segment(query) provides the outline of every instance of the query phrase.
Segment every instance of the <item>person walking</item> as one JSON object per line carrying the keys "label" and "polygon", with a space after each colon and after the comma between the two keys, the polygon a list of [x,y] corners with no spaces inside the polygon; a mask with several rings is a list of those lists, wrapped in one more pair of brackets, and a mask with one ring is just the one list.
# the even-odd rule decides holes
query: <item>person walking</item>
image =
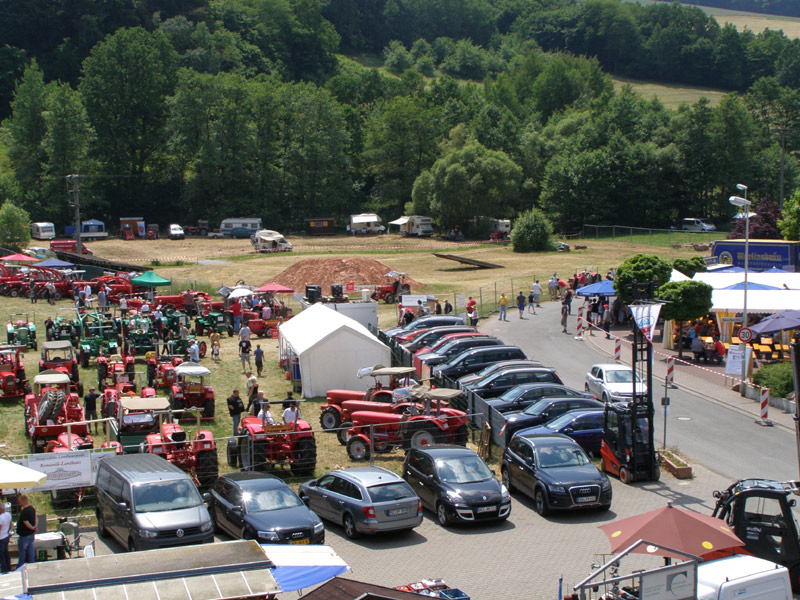
{"label": "person walking", "polygon": [[10,512],[6,511],[6,504],[4,501],[0,503],[0,574],[8,574],[11,570],[10,556],[8,548],[10,539],[11,521],[11,516]]}
{"label": "person walking", "polygon": [[[258,392],[258,382],[257,378],[253,375],[252,371],[247,371],[246,375],[247,379],[246,384],[246,389],[248,400],[248,405],[247,410],[249,411]],[[257,413],[257,409],[253,414],[256,415]]]}
{"label": "person walking", "polygon": [[473,305],[467,312],[467,316],[469,319],[471,327],[476,327],[478,323],[479,318],[477,308]]}
{"label": "person walking", "polygon": [[573,296],[573,292],[571,288],[566,288],[564,294],[564,298],[563,302],[567,307],[568,315],[571,315],[571,308]]}
{"label": "person walking", "polygon": [[190,361],[195,363],[199,363],[200,358],[199,353],[199,346],[196,339],[193,339],[191,344],[189,348],[189,353]]}
{"label": "person walking", "polygon": [[124,296],[120,298],[119,302],[120,314],[123,318],[127,315],[128,311],[128,305],[127,300]]}
{"label": "person walking", "polygon": [[504,293],[501,293],[498,303],[499,309],[499,320],[508,321],[507,316],[507,311],[508,299]]}
{"label": "person walking", "polygon": [[569,313],[569,309],[567,303],[563,302],[561,308],[561,317],[562,333],[568,333],[567,328],[567,321]]}
{"label": "person walking", "polygon": [[535,315],[535,297],[533,291],[531,291],[528,296],[528,312]]}
{"label": "person walking", "polygon": [[29,290],[28,294],[30,298],[32,304],[37,303],[36,282],[34,279],[31,279],[29,283]]}
{"label": "person walking", "polygon": [[239,337],[240,341],[250,341],[251,334],[251,330],[248,325],[249,321],[243,325],[239,330]]}
{"label": "person walking", "polygon": [[20,494],[18,498],[18,503],[21,509],[17,523],[18,547],[19,555],[17,569],[28,563],[35,563],[35,551],[34,546],[35,534],[37,530],[36,519],[36,509],[30,504],[26,494]]}
{"label": "person walking", "polygon": [[534,299],[536,307],[541,307],[540,301],[541,301],[542,288],[540,283],[538,279],[533,282],[532,288],[532,292],[534,296]]}
{"label": "person walking", "polygon": [[517,307],[519,311],[519,318],[523,320],[524,310],[525,310],[526,298],[523,292],[521,290],[516,298]]}
{"label": "person walking", "polygon": [[250,359],[251,345],[250,340],[241,340],[239,344],[240,357],[243,371],[243,373],[250,372],[246,370],[252,367]]}
{"label": "person walking", "polygon": [[240,329],[242,317],[242,309],[241,305],[238,301],[234,301],[230,306],[230,310],[234,321],[233,325],[234,329],[234,332],[238,333]]}
{"label": "person walking", "polygon": [[602,327],[606,334],[606,339],[610,339],[610,327],[611,329],[613,315],[611,310],[609,308],[608,304],[605,304],[604,307]]}
{"label": "person walking", "polygon": [[232,395],[227,400],[228,409],[233,422],[233,436],[237,436],[239,433],[239,426],[242,413],[245,412],[245,407],[238,388],[233,390]]}
{"label": "person walking", "polygon": [[445,299],[445,303],[443,309],[444,314],[447,315],[451,314],[453,309],[452,305],[449,301],[449,299]]}
{"label": "person walking", "polygon": [[[94,386],[90,386],[89,391],[84,397],[84,415],[86,420],[98,420],[97,411],[97,400],[100,396],[96,392]],[[96,423],[94,423],[94,433],[97,434],[98,428]],[[87,426],[87,433],[89,430],[89,426]]]}
{"label": "person walking", "polygon": [[253,353],[258,377],[262,377],[264,352],[259,343],[256,347]]}
{"label": "person walking", "polygon": [[212,344],[211,353],[212,351],[212,358],[214,362],[220,362],[220,346],[218,341],[213,341]]}
{"label": "person walking", "polygon": [[554,301],[558,298],[559,294],[559,287],[557,275],[555,272],[552,277],[548,282],[548,288],[550,296],[550,300]]}
{"label": "person walking", "polygon": [[52,281],[48,281],[45,285],[46,291],[47,289],[47,294],[48,304],[53,305],[55,304],[55,299],[56,289],[54,284]]}
{"label": "person walking", "polygon": [[440,315],[442,314],[443,310],[441,303],[439,299],[436,299],[435,309],[435,313],[436,315]]}

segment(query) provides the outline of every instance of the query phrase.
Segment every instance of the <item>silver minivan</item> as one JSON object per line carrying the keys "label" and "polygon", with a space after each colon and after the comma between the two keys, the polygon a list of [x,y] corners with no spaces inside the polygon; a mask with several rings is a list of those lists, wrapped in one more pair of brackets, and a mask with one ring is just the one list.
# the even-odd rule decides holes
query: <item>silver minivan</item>
{"label": "silver minivan", "polygon": [[698,218],[684,218],[682,221],[682,225],[681,229],[684,231],[693,232],[712,232],[717,230],[714,224],[704,219]]}
{"label": "silver minivan", "polygon": [[150,454],[133,454],[104,457],[98,464],[96,487],[97,497],[96,512],[99,535],[112,537],[130,551],[135,551],[183,545],[210,543],[214,540],[213,525],[203,499],[191,478],[182,470],[158,456]]}

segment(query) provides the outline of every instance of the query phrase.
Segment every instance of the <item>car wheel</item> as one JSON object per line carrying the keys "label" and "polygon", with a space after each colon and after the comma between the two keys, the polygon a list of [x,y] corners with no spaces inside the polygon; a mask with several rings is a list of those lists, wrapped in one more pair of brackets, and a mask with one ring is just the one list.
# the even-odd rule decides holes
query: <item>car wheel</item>
{"label": "car wheel", "polygon": [[589,386],[588,383],[585,383],[584,387],[586,392],[590,392]]}
{"label": "car wheel", "polygon": [[440,525],[444,527],[450,524],[450,519],[447,513],[446,505],[440,501],[437,505],[436,510],[437,520]]}
{"label": "car wheel", "polygon": [[619,477],[621,482],[625,484],[630,484],[633,480],[632,474],[630,470],[626,466],[621,466],[619,472]]}
{"label": "car wheel", "polygon": [[108,538],[108,531],[105,525],[105,521],[103,516],[100,512],[97,516],[98,528],[98,533],[101,538]]}
{"label": "car wheel", "polygon": [[508,469],[504,466],[501,470],[502,483],[510,493],[512,490],[512,486]]}
{"label": "car wheel", "polygon": [[343,521],[343,525],[345,536],[349,539],[353,540],[358,538],[360,535],[356,528],[353,518],[350,514],[345,514]]}
{"label": "car wheel", "polygon": [[324,430],[330,430],[338,428],[341,424],[341,416],[338,410],[333,407],[329,407],[322,411],[320,418],[320,424]]}
{"label": "car wheel", "polygon": [[550,514],[550,509],[547,500],[546,495],[542,488],[537,488],[534,498],[534,510],[541,516],[546,516]]}
{"label": "car wheel", "polygon": [[132,537],[128,537],[127,547],[129,552],[134,552],[138,551],[138,549],[136,543]]}

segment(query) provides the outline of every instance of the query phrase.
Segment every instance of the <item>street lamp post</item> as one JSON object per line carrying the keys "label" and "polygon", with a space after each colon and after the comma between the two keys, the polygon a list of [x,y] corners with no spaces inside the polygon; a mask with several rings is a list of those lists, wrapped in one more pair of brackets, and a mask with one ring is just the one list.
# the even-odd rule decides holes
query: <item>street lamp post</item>
{"label": "street lamp post", "polygon": [[[745,253],[743,295],[742,328],[747,327],[747,302],[748,280],[749,258],[749,215],[751,202],[746,199],[747,190],[747,186],[738,183],[736,187],[745,192],[745,197],[733,196],[729,197],[729,202],[733,205],[740,208],[740,212],[744,212],[745,218]],[[747,377],[746,344],[743,340],[741,343],[742,366],[740,392],[742,397],[746,395],[745,384]]]}

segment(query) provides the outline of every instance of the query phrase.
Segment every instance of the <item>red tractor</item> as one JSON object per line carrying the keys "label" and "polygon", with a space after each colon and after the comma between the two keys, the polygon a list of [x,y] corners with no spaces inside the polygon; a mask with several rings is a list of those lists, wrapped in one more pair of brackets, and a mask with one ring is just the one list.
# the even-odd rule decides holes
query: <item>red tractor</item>
{"label": "red tractor", "polygon": [[147,365],[147,386],[154,388],[171,388],[177,381],[177,376],[175,369],[185,361],[182,357],[165,353],[166,348],[166,344],[157,344],[157,353],[147,353],[146,357]]}
{"label": "red tractor", "polygon": [[[370,411],[356,412],[352,414],[353,426],[347,433],[347,448],[349,457],[355,461],[368,460],[372,452],[385,453],[399,447],[405,450],[434,444],[447,443],[465,446],[468,440],[468,419],[465,412],[437,405],[440,401],[455,398],[461,391],[443,388],[433,389],[423,386],[414,386],[412,396],[426,407],[421,413],[412,403],[407,411],[401,414]],[[432,410],[431,403],[436,401],[437,407]]]}
{"label": "red tractor", "polygon": [[134,293],[134,287],[131,283],[129,277],[125,275],[105,275],[91,279],[88,283],[93,293],[97,293],[102,288],[106,288],[110,289],[108,296],[110,300],[118,300],[120,296],[128,296]]}
{"label": "red tractor", "polygon": [[78,362],[71,342],[66,340],[56,340],[43,342],[39,364],[39,373],[52,370],[63,373],[70,379],[70,388],[82,397],[84,392],[83,382],[79,378]]}
{"label": "red tractor", "polygon": [[[132,391],[135,387],[135,365],[133,356],[127,355],[114,354],[110,356],[102,355],[98,357],[98,386],[101,391],[107,388],[116,388],[121,384],[130,384]],[[130,391],[127,389],[120,389],[121,392]]]}
{"label": "red tractor", "polygon": [[[228,447],[228,464],[233,467],[241,466],[243,470],[268,471],[275,471],[281,466],[287,466],[296,477],[313,475],[316,465],[316,443],[313,432],[307,421],[299,419],[287,424],[271,425],[258,417],[248,416],[243,418],[240,425],[242,435],[239,439],[238,446]],[[269,404],[281,404],[281,402],[272,402]]]}
{"label": "red tractor", "polygon": [[4,398],[15,397],[20,397],[30,393],[31,388],[26,376],[25,370],[22,358],[23,346],[18,346],[0,345],[0,397]]}
{"label": "red tractor", "polygon": [[[83,438],[91,439],[88,435],[88,428],[84,420],[84,413],[78,394],[70,391],[71,379],[63,372],[49,370],[41,373],[34,378],[33,391],[25,396],[25,432],[30,438],[35,452],[47,451],[48,444],[57,440],[62,433],[73,434]],[[82,423],[73,425],[70,423]]]}
{"label": "red tractor", "polygon": [[205,378],[212,373],[204,366],[191,362],[184,362],[175,367],[174,371],[177,379],[170,392],[170,403],[174,411],[197,408],[202,410],[202,418],[207,419],[213,418],[215,414],[215,396],[212,387],[205,384]]}
{"label": "red tractor", "polygon": [[393,270],[384,275],[387,279],[387,283],[376,287],[375,291],[371,296],[373,300],[382,300],[387,304],[393,304],[400,296],[410,294],[410,285],[404,282],[406,274],[397,272]]}
{"label": "red tractor", "polygon": [[215,441],[211,431],[200,429],[198,413],[197,431],[192,439],[188,441],[186,431],[177,423],[162,420],[159,433],[152,433],[146,436],[143,446],[144,451],[161,456],[169,462],[177,466],[192,476],[201,491],[207,491],[218,477],[218,461]]}
{"label": "red tractor", "polygon": [[[407,378],[416,370],[412,367],[388,367],[378,364],[373,366],[360,369],[357,374],[359,378],[370,376],[374,378],[374,383],[366,392],[351,390],[329,390],[326,394],[326,401],[321,407],[320,423],[323,429],[330,430],[339,428],[343,422],[349,421],[349,418],[343,418],[342,402],[353,402],[358,401],[366,403],[392,403],[394,396],[393,391],[401,386],[406,386],[413,382]],[[379,380],[380,377],[389,377],[389,382],[387,386],[383,386]],[[356,403],[351,405],[351,410],[358,410]],[[364,410],[373,410],[365,407]]]}

